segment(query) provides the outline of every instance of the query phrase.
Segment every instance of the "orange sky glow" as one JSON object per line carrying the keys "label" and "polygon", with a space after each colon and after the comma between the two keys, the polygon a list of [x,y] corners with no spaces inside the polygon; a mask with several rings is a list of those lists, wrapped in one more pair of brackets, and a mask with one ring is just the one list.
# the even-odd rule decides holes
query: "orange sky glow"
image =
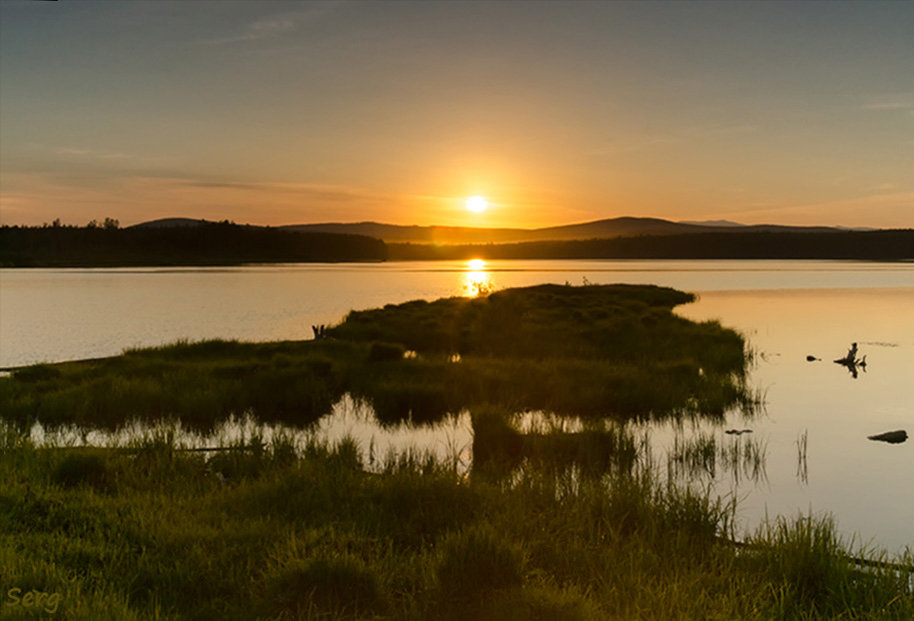
{"label": "orange sky glow", "polygon": [[[39,224],[59,218],[69,225],[112,216],[125,225],[166,217],[190,217],[268,225],[370,221],[400,224],[534,228],[623,216],[804,225],[914,227],[914,38],[914,3],[628,3],[457,3],[269,2],[209,3],[129,2],[34,3],[11,0],[0,5],[0,223]],[[478,214],[466,209],[466,198],[484,196],[490,205]]]}

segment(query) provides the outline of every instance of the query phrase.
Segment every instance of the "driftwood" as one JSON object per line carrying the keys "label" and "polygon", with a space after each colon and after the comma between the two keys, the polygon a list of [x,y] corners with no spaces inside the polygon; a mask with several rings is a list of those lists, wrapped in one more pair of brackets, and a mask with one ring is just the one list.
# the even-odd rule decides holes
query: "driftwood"
{"label": "driftwood", "polygon": [[834,363],[845,366],[855,379],[858,377],[858,368],[866,371],[867,364],[866,361],[866,355],[859,359],[856,357],[857,353],[857,343],[855,342],[849,350],[846,356],[842,358],[834,360]]}

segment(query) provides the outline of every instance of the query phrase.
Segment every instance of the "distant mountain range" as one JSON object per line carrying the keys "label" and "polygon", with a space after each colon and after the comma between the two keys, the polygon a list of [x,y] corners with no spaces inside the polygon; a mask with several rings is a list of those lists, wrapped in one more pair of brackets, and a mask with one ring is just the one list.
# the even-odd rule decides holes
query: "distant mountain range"
{"label": "distant mountain range", "polygon": [[[564,241],[652,235],[670,235],[704,233],[750,233],[754,232],[787,233],[822,233],[847,231],[840,227],[807,227],[772,225],[746,225],[723,220],[699,222],[677,222],[654,218],[619,217],[583,223],[533,229],[511,228],[484,228],[441,226],[396,225],[373,222],[297,224],[274,227],[282,230],[363,235],[395,243],[494,244],[539,241]],[[208,221],[185,218],[167,218],[138,224],[133,228],[172,227],[192,227],[208,223]]]}

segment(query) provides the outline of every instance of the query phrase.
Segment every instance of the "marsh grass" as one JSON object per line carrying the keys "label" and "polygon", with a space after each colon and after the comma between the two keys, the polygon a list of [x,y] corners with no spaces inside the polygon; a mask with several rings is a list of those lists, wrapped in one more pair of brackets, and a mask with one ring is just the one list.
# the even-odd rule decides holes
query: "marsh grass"
{"label": "marsh grass", "polygon": [[[575,476],[525,460],[510,478],[457,475],[449,462],[418,453],[388,455],[378,473],[365,470],[359,445],[350,439],[334,444],[315,440],[297,448],[279,437],[258,451],[224,451],[243,459],[223,481],[214,475],[214,455],[180,450],[167,435],[137,443],[138,451],[108,451],[103,469],[116,484],[112,491],[81,481],[72,485],[59,479],[71,456],[86,449],[50,450],[9,439],[0,461],[0,558],[3,593],[15,588],[61,593],[59,618],[141,619],[378,618],[432,619],[475,618],[827,618],[833,616],[905,618],[913,612],[911,586],[893,570],[861,571],[844,560],[848,551],[830,528],[813,521],[790,522],[757,535],[752,550],[719,545],[718,538],[728,533],[733,507],[701,492],[659,481],[650,469],[612,470],[599,477]],[[4,601],[3,616],[23,616]]]}
{"label": "marsh grass", "polygon": [[[633,418],[719,414],[753,401],[744,384],[743,339],[717,324],[691,324],[669,312],[690,295],[655,287],[544,287],[495,292],[484,298],[415,302],[354,314],[320,341],[253,344],[218,340],[132,351],[111,359],[30,367],[0,379],[0,482],[0,595],[14,588],[60,594],[58,617],[96,619],[295,619],[299,618],[482,619],[895,618],[914,618],[910,571],[852,567],[832,525],[800,520],[757,534],[750,549],[720,544],[733,534],[734,504],[659,476],[656,464],[624,422]],[[473,423],[475,467],[468,475],[449,460],[416,449],[377,455],[351,438],[332,443],[311,437],[305,441],[252,424],[208,452],[188,450],[181,429],[208,431],[232,417],[308,427],[346,392],[373,405],[384,420],[420,422],[468,410]],[[158,421],[155,426],[106,450],[82,446],[51,447],[29,440],[28,430],[34,423],[120,429],[132,421]],[[520,428],[514,412],[543,411],[576,416],[580,425]],[[5,599],[0,615],[11,618],[35,616]],[[740,447],[737,462],[759,457]]]}
{"label": "marsh grass", "polygon": [[265,579],[265,590],[266,612],[271,615],[287,615],[294,618],[330,615],[335,617],[369,615],[383,611],[384,603],[380,591],[377,576],[358,559],[348,555],[327,558],[321,557],[288,562]]}
{"label": "marsh grass", "polygon": [[100,449],[70,454],[58,463],[51,476],[52,480],[57,484],[67,488],[82,486],[88,486],[100,491],[111,491],[114,484],[112,471],[108,463],[107,451]]}
{"label": "marsh grass", "polygon": [[522,586],[524,576],[524,559],[520,548],[497,533],[488,525],[474,526],[449,535],[439,544],[440,556],[435,569],[438,589],[444,599],[462,602],[477,602],[483,600],[485,595],[491,592]]}
{"label": "marsh grass", "polygon": [[741,557],[741,562],[760,570],[771,586],[774,608],[782,618],[799,616],[829,618],[858,616],[851,611],[869,607],[874,618],[903,619],[911,616],[914,603],[914,559],[909,550],[894,562],[888,562],[884,552],[874,552],[841,540],[832,516],[801,515],[791,519],[780,517],[763,525],[748,541],[753,551]]}
{"label": "marsh grass", "polygon": [[539,409],[580,417],[625,419],[691,415],[720,416],[731,407],[752,408],[753,398],[744,380],[745,355],[743,338],[713,322],[693,323],[671,313],[673,306],[692,300],[691,295],[660,287],[619,285],[578,287],[545,285],[497,292],[484,297],[419,301],[350,313],[343,323],[327,330],[332,338],[304,342],[248,343],[218,340],[130,350],[115,358],[21,368],[0,381],[0,406],[4,419],[25,428],[37,421],[48,427],[62,425],[115,429],[131,420],[179,419],[186,427],[205,432],[230,416],[251,415],[262,421],[309,426],[328,413],[346,392],[371,403],[381,423],[430,423],[467,408],[494,407],[518,411]]}

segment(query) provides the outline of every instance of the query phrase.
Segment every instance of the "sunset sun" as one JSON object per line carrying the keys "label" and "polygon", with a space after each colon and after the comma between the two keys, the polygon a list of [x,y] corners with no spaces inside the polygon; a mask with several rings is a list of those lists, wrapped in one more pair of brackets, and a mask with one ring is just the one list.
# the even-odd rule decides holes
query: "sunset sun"
{"label": "sunset sun", "polygon": [[476,213],[482,213],[488,208],[488,202],[483,196],[472,196],[467,198],[465,202],[467,210]]}

